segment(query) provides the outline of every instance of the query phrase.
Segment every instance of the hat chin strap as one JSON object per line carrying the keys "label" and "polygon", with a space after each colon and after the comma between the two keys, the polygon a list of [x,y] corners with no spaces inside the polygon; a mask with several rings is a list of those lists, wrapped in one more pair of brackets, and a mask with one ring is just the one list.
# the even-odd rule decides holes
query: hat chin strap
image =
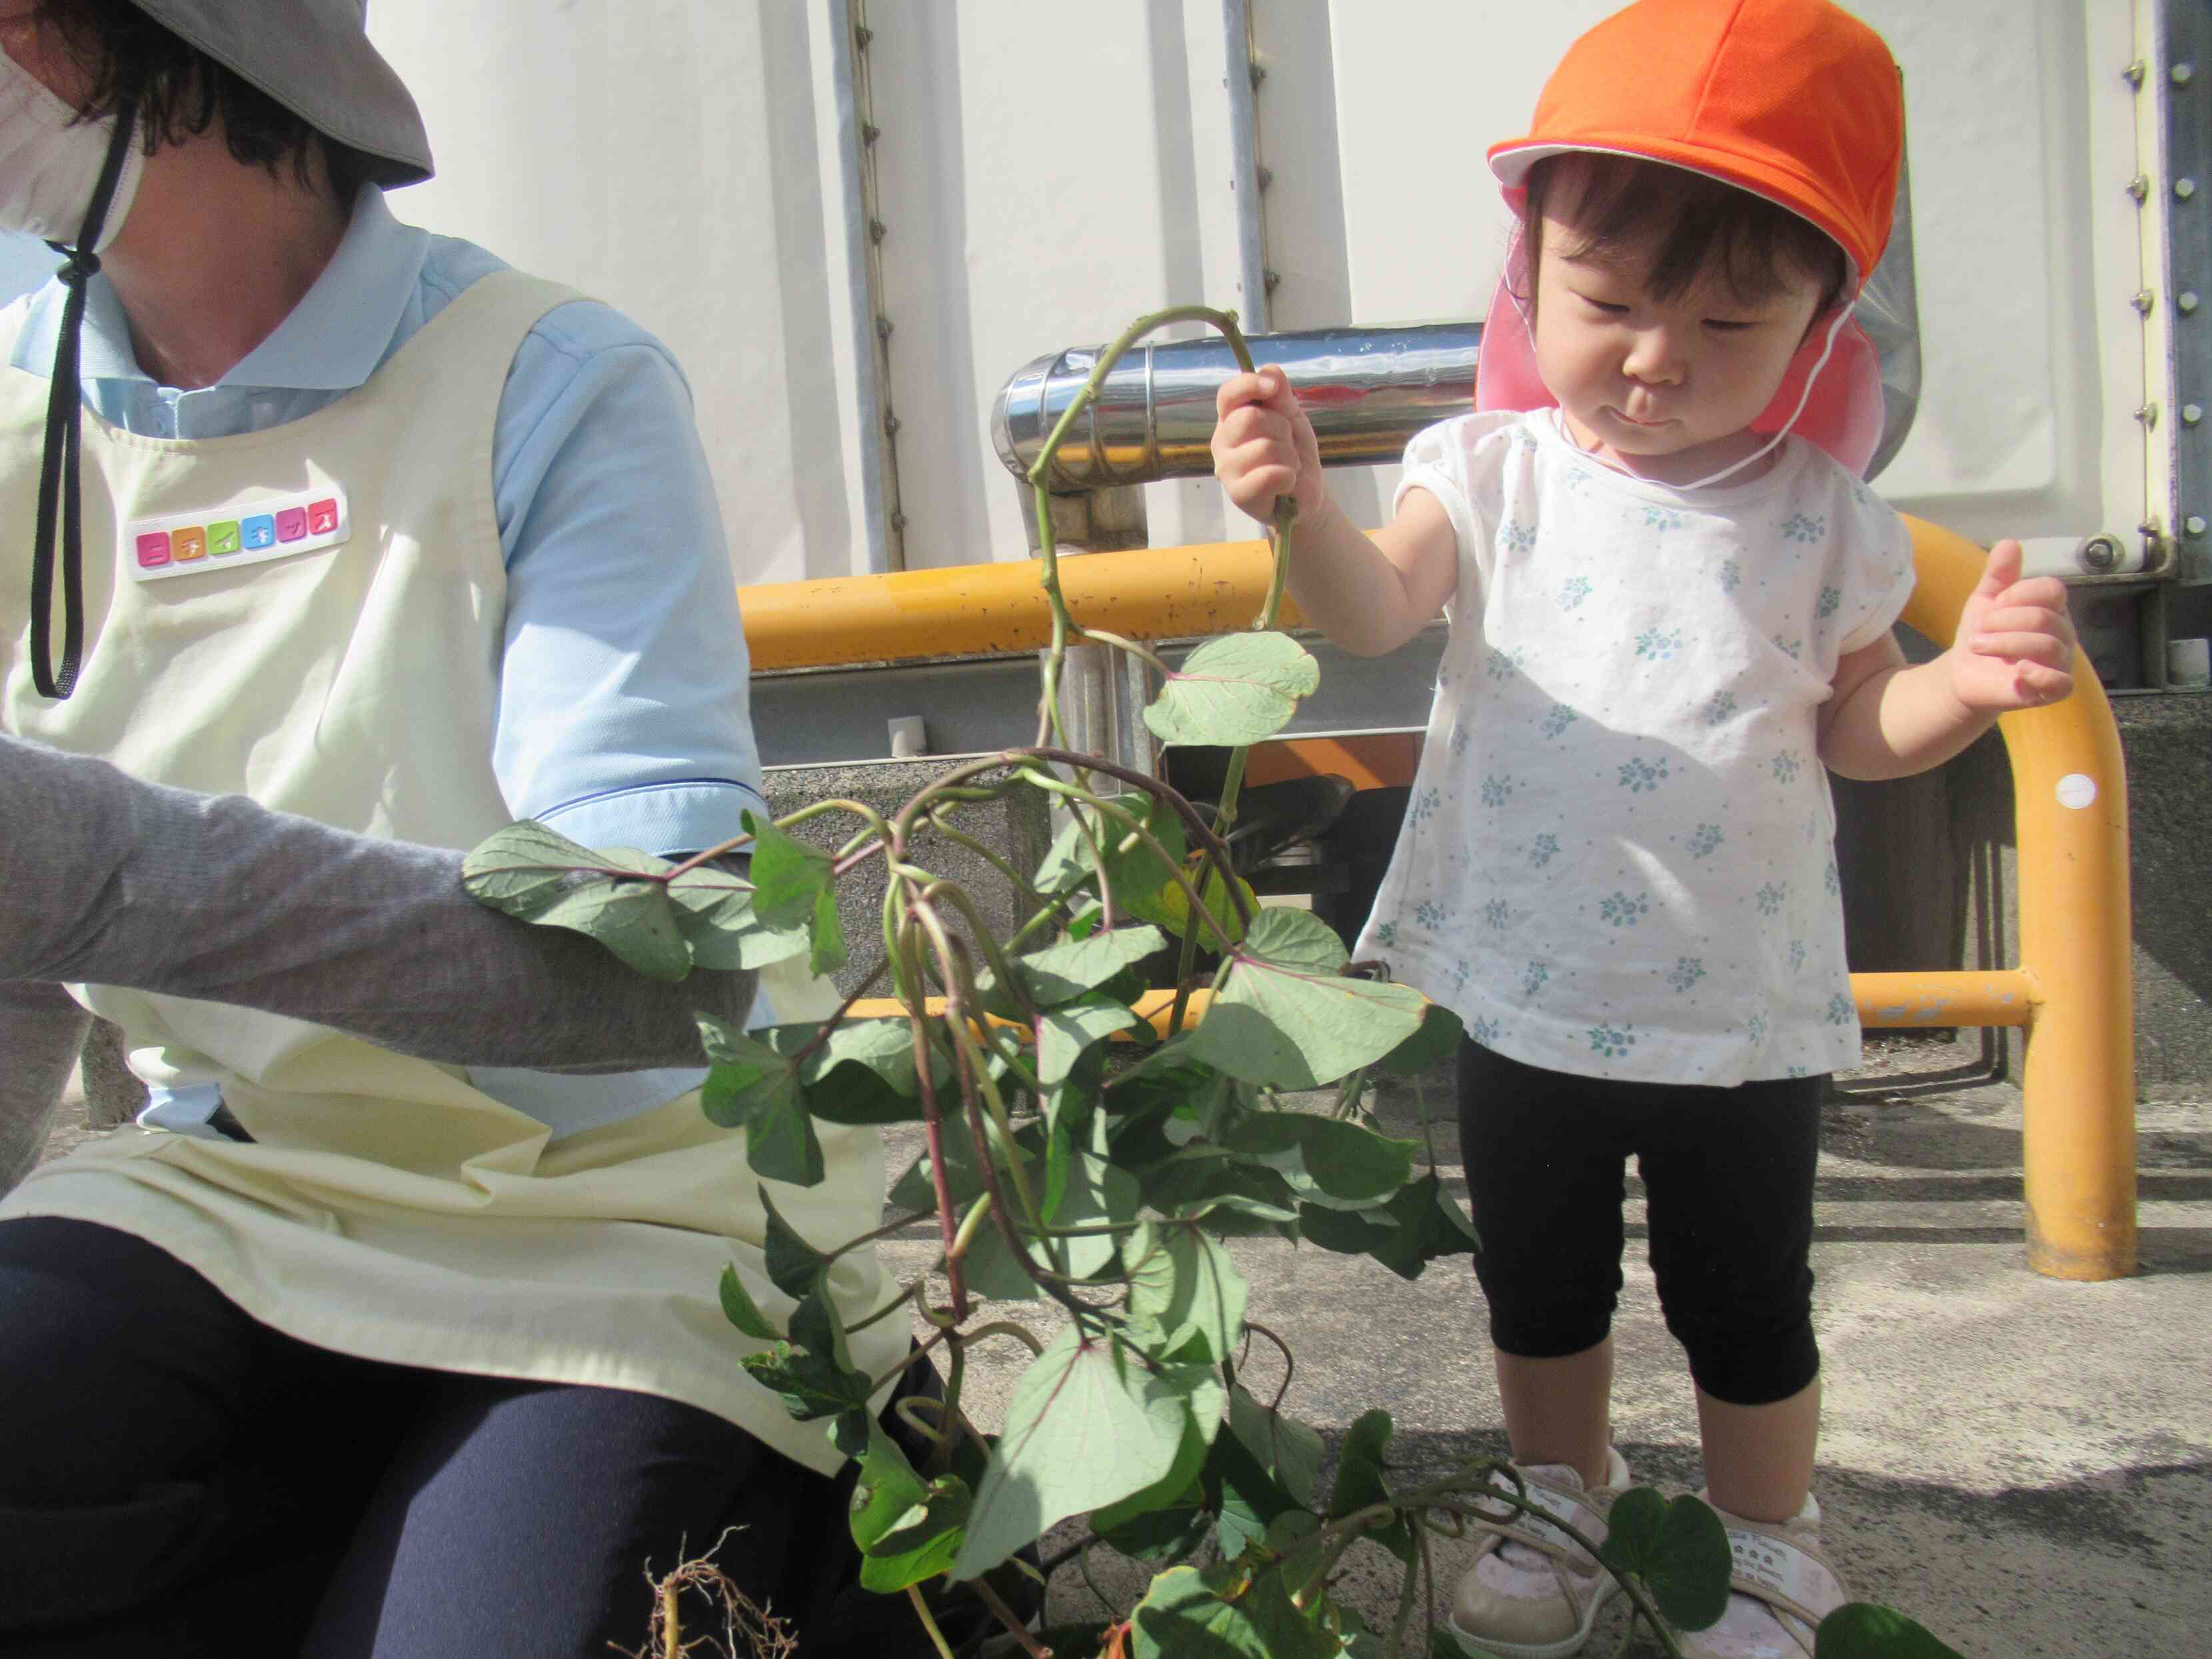
{"label": "hat chin strap", "polygon": [[[57,338],[42,456],[31,580],[29,642],[33,683],[40,696],[59,702],[70,696],[79,676],[84,635],[79,445],[82,422],[81,334],[88,282],[101,264],[95,252],[136,133],[135,101],[125,98],[115,112],[113,136],[74,246],[58,242],[48,245],[70,257],[58,273],[66,295]],[[64,616],[63,650],[58,670],[52,659],[52,606],[58,529]]]}
{"label": "hat chin strap", "polygon": [[1719,483],[1773,452],[1791,432],[1808,405],[1814,386],[1832,354],[1840,334],[1853,313],[1850,305],[1839,305],[1826,335],[1821,352],[1807,374],[1797,402],[1789,419],[1760,448],[1727,467],[1693,482],[1674,487],[1684,489],[1701,489]]}

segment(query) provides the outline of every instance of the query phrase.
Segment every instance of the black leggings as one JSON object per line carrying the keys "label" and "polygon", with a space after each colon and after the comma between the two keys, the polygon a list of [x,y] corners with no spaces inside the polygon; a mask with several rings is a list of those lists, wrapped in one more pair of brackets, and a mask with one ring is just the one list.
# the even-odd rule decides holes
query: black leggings
{"label": "black leggings", "polygon": [[489,1654],[581,1659],[645,1647],[651,1606],[645,1574],[722,1543],[716,1561],[750,1595],[785,1611],[815,1601],[849,1555],[845,1484],[809,1473],[705,1410],[642,1394],[415,1370],[318,1350],[255,1322],[181,1263],[129,1234],[79,1222],[33,1217],[0,1224],[0,1652],[88,1659],[304,1654],[310,1659],[473,1659]]}
{"label": "black leggings", "polygon": [[1613,1081],[1555,1073],[1521,1064],[1466,1040],[1462,1045],[1458,1083],[1462,1154],[1480,1246],[1474,1261],[1497,1348],[1517,1357],[1558,1358],[1587,1350],[1606,1337],[1622,1283],[1624,1160],[1634,1154],[1646,1189],[1650,1257],[1667,1327],[1686,1349],[1692,1377],[1705,1394],[1734,1405],[1766,1404],[1794,1395],[1817,1376],[1820,1358],[1810,1319],[1812,1201],[1824,1076],[1753,1082],[1729,1088]]}

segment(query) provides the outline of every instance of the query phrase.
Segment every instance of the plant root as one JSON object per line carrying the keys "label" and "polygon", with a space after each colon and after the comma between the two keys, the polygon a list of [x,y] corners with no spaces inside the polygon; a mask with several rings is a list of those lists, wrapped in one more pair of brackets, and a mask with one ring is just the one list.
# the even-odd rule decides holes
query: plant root
{"label": "plant root", "polygon": [[[756,1606],[711,1559],[730,1534],[726,1530],[711,1551],[681,1564],[665,1576],[655,1577],[648,1564],[645,1576],[653,1595],[654,1609],[646,1646],[639,1650],[613,1649],[630,1659],[683,1659],[689,1655],[718,1656],[720,1659],[793,1659],[799,1645],[788,1625],[764,1607]],[[708,1633],[686,1641],[682,1623],[683,1597],[687,1590],[706,1599],[711,1610],[719,1610],[724,1627],[720,1639]]]}

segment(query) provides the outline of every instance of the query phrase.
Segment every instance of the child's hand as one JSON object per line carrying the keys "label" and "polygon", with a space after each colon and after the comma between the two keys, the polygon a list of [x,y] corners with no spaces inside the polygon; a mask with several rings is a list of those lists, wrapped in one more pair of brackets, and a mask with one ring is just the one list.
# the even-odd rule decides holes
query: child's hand
{"label": "child's hand", "polygon": [[2063,582],[2051,576],[2021,580],[2022,550],[2016,539],[1998,542],[1990,553],[1984,575],[1965,606],[1949,658],[1952,690],[1962,706],[1978,711],[1998,713],[2056,703],[2069,695],[2077,644]]}
{"label": "child's hand", "polygon": [[1237,507],[1264,524],[1273,524],[1276,498],[1292,495],[1303,516],[1318,508],[1325,497],[1316,438],[1281,369],[1269,365],[1253,374],[1237,374],[1223,384],[1217,397],[1218,423],[1211,443],[1217,476]]}

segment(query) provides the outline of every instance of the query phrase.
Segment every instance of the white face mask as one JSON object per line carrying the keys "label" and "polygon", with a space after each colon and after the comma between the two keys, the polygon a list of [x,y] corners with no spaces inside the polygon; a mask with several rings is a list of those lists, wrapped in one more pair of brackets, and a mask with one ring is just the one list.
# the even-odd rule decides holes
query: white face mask
{"label": "white face mask", "polygon": [[[79,234],[114,137],[112,122],[77,122],[76,111],[6,53],[0,52],[0,228],[72,246]],[[95,253],[110,244],[125,220],[143,171],[143,151],[136,142],[130,143]]]}

